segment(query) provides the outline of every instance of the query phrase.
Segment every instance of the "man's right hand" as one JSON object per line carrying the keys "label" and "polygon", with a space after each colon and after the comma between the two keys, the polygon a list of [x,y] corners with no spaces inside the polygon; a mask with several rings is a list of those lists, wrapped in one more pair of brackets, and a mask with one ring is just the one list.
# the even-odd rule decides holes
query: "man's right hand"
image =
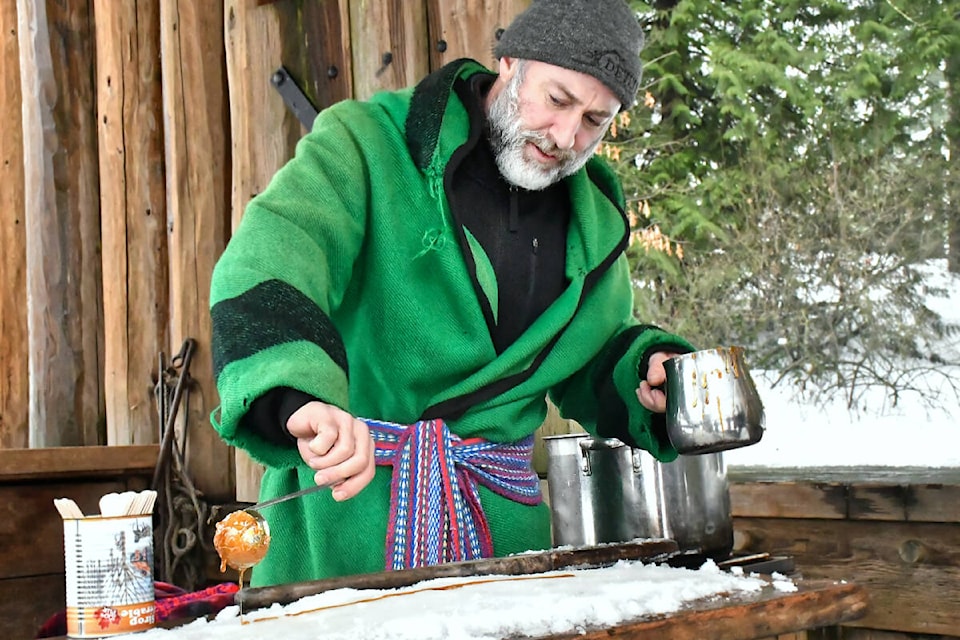
{"label": "man's right hand", "polygon": [[373,478],[375,468],[374,443],[366,423],[335,406],[318,401],[311,401],[301,407],[291,415],[286,424],[287,431],[296,438],[299,455],[316,473],[314,478],[316,483],[334,485],[332,496],[337,501],[346,500],[358,494]]}

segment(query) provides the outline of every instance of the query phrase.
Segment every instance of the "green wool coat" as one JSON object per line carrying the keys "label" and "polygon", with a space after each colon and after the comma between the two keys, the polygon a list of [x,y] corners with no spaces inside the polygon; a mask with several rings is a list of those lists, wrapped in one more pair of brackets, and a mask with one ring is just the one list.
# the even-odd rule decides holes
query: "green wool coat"
{"label": "green wool coat", "polygon": [[[635,397],[642,355],[656,348],[691,349],[683,339],[635,321],[628,265],[624,252],[629,232],[621,189],[615,175],[598,158],[566,180],[573,205],[567,243],[566,275],[570,285],[515,343],[497,355],[477,296],[486,296],[496,309],[497,283],[490,261],[452,217],[442,183],[451,156],[466,142],[470,124],[466,109],[452,89],[456,79],[489,72],[474,61],[460,60],[432,73],[413,89],[381,93],[366,102],[344,101],[320,112],[311,132],[298,143],[295,157],[278,172],[266,190],[253,199],[214,271],[211,294],[214,367],[221,404],[212,419],[224,441],[243,449],[267,468],[261,487],[261,500],[313,485],[313,472],[300,459],[295,447],[269,443],[240,422],[251,402],[274,387],[292,387],[363,417],[409,424],[423,417],[443,417],[456,435],[511,442],[533,433],[544,420],[548,392],[562,412],[595,434],[624,437],[665,461],[677,456]],[[383,570],[391,467],[379,467],[372,483],[353,499],[337,504],[326,491],[277,505],[265,513],[273,535],[269,554],[252,572],[255,586]],[[480,487],[497,556],[550,547],[550,523],[548,507],[520,505]],[[468,269],[465,252],[470,252],[475,269]]]}

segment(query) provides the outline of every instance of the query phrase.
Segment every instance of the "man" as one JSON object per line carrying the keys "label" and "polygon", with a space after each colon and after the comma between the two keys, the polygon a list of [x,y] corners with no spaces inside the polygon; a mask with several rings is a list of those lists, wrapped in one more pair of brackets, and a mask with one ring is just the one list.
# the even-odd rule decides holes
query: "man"
{"label": "man", "polygon": [[269,508],[272,549],[252,574],[255,585],[323,578],[550,548],[550,519],[530,463],[533,433],[544,419],[548,393],[563,413],[595,434],[622,439],[666,461],[677,456],[663,432],[663,359],[692,348],[685,340],[634,320],[626,246],[629,230],[620,183],[594,152],[616,114],[633,103],[639,83],[642,37],[635,17],[621,0],[537,0],[504,31],[495,49],[499,67],[496,76],[474,61],[458,60],[431,74],[411,90],[380,93],[367,102],[345,101],[323,111],[291,160],[251,203],[215,271],[211,297],[215,370],[222,403],[215,423],[221,436],[267,466],[260,494],[263,500],[322,483],[334,488]]}

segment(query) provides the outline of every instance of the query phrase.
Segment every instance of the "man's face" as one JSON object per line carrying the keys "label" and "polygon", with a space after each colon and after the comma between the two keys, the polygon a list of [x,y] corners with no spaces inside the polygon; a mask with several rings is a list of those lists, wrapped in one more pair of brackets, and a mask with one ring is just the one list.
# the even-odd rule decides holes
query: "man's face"
{"label": "man's face", "polygon": [[500,76],[491,93],[488,111],[491,140],[498,167],[506,180],[512,184],[530,190],[540,190],[578,171],[594,153],[620,106],[618,99],[603,83],[589,75],[540,62],[503,58],[500,62]]}

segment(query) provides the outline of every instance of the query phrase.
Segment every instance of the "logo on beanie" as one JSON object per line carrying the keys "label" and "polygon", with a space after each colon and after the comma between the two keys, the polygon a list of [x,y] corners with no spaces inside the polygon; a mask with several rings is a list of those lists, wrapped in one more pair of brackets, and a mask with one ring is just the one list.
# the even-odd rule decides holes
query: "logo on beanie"
{"label": "logo on beanie", "polygon": [[581,53],[579,62],[595,68],[612,82],[628,87],[635,87],[639,82],[637,75],[631,71],[620,54],[614,50],[594,50]]}

